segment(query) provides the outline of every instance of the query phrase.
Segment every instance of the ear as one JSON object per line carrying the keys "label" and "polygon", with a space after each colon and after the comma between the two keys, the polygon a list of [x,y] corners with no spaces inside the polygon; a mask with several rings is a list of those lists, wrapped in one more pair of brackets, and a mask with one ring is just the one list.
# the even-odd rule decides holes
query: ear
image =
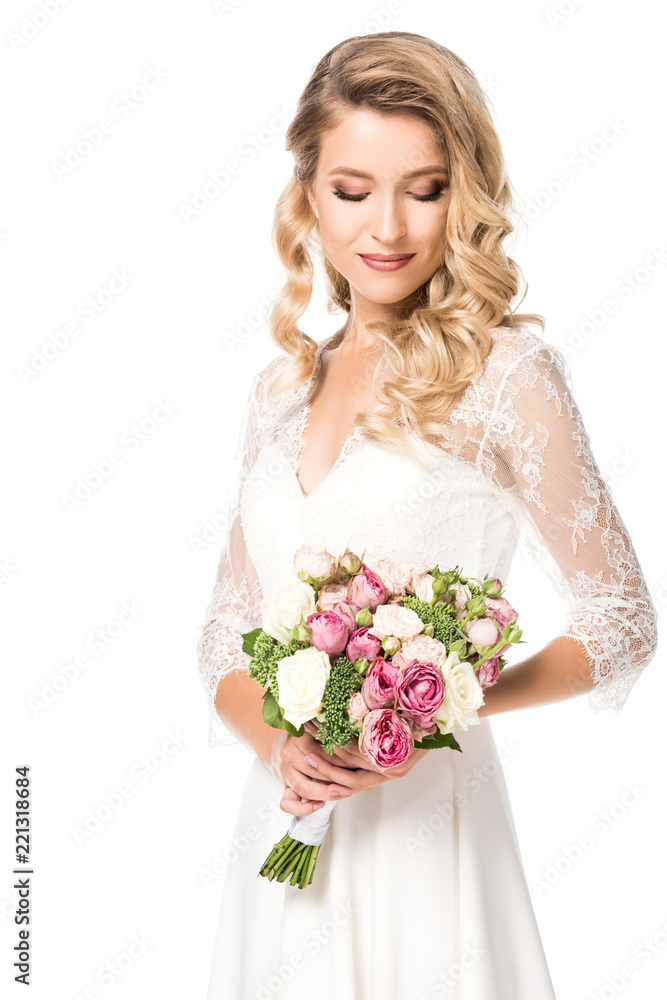
{"label": "ear", "polygon": [[316,217],[318,216],[318,212],[316,203],[312,187],[310,184],[304,184],[303,188],[312,210]]}

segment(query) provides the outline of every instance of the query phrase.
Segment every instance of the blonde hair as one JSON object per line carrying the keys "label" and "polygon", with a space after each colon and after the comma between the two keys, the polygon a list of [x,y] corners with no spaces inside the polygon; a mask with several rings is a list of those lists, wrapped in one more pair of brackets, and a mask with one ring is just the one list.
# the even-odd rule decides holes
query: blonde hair
{"label": "blonde hair", "polygon": [[323,137],[355,109],[369,109],[377,113],[411,115],[428,125],[449,163],[451,194],[446,226],[446,250],[440,267],[422,287],[409,315],[366,323],[365,327],[382,345],[382,358],[396,378],[383,384],[384,405],[374,413],[358,413],[355,422],[373,440],[404,451],[410,447],[398,424],[432,435],[455,408],[470,380],[479,372],[492,346],[491,328],[535,321],[544,330],[544,317],[513,312],[512,303],[524,278],[519,267],[505,252],[502,241],[515,230],[509,217],[516,212],[498,135],[493,126],[485,94],[473,72],[457,55],[433,40],[412,32],[391,31],[348,38],[331,48],[319,62],[298,101],[296,113],[286,132],[286,148],[294,155],[294,172],[276,204],[272,235],[274,246],[287,272],[287,281],[271,307],[268,321],[272,341],[293,358],[277,374],[270,389],[271,397],[306,381],[312,375],[318,343],[299,329],[298,322],[312,298],[314,254],[322,258],[328,294],[328,312],[351,309],[350,287],[346,278],[324,257],[317,233],[317,222],[303,186],[314,182]]}

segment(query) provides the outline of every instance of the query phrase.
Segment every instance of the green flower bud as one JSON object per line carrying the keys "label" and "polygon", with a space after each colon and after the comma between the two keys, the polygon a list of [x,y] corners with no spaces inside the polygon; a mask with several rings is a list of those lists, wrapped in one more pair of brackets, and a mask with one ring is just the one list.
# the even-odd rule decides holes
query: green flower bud
{"label": "green flower bud", "polygon": [[355,619],[356,623],[361,627],[364,627],[372,624],[373,618],[372,614],[368,608],[369,607],[364,607],[356,614]]}
{"label": "green flower bud", "polygon": [[356,673],[363,677],[367,672],[370,662],[367,658],[363,657],[358,657],[354,664],[354,669]]}

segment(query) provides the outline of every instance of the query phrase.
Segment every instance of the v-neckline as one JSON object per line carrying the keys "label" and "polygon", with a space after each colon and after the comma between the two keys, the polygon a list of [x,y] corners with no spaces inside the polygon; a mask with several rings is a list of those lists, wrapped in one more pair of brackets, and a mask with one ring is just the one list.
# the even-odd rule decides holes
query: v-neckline
{"label": "v-neckline", "polygon": [[[311,389],[321,366],[321,356],[324,350],[341,331],[338,331],[319,343],[317,349],[312,373],[302,385],[302,390],[304,394],[303,407],[300,414],[299,427],[297,434],[297,445],[292,472],[293,478],[298,492],[304,502],[310,500],[331,478],[344,461],[348,454],[352,443],[363,435],[364,429],[356,425],[343,441],[338,456],[326,475],[309,493],[305,493],[299,479],[300,462],[305,443],[306,432],[309,426],[311,409]],[[375,413],[384,404],[380,403],[370,412]]]}

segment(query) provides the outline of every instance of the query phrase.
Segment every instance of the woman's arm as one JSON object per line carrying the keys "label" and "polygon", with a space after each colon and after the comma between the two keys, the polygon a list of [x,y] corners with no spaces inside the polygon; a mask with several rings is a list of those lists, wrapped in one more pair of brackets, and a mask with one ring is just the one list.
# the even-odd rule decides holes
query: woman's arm
{"label": "woman's arm", "polygon": [[261,686],[244,671],[235,670],[222,677],[218,683],[215,696],[215,709],[226,729],[236,740],[259,758],[261,762],[270,769],[274,754],[274,749],[281,731],[266,724],[263,719],[263,699]]}
{"label": "woman's arm", "polygon": [[567,628],[542,650],[520,663],[504,668],[496,685],[487,690],[480,716],[587,694],[591,708],[620,710],[643,668],[653,659],[657,644],[657,616],[629,533],[593,455],[590,439],[570,390],[571,377],[564,358],[554,346],[534,336],[503,370],[480,450],[479,464],[502,490],[504,496],[523,521],[523,536],[536,562],[568,605]]}
{"label": "woman's arm", "polygon": [[515,665],[508,665],[501,672],[495,685],[485,690],[485,702],[477,711],[480,717],[558,701],[591,691],[594,686],[590,661],[582,644],[570,636],[559,636],[536,654]]}

